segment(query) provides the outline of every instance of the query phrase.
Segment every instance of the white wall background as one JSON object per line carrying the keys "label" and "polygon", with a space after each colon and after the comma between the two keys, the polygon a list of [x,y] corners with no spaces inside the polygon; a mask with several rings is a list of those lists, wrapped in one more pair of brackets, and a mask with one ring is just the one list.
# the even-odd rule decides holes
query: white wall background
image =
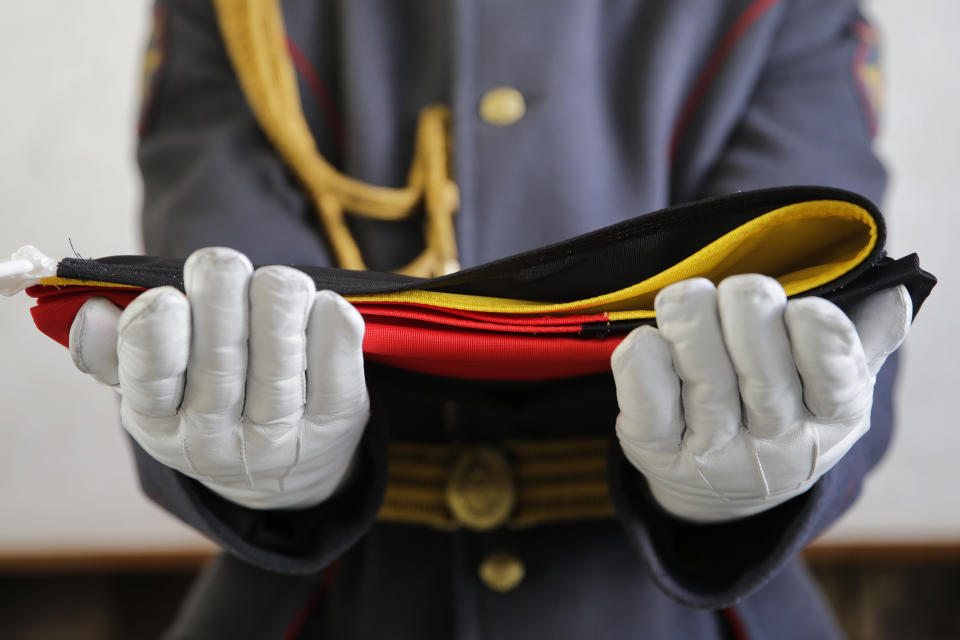
{"label": "white wall background", "polygon": [[[138,223],[139,183],[133,159],[141,59],[149,29],[149,0],[101,0],[73,3],[56,0],[35,0],[21,3],[5,3],[0,14],[0,188],[0,253],[8,254],[22,244],[35,244],[50,255],[71,255],[68,237],[85,257],[140,252]],[[201,545],[201,538],[148,502],[139,492],[131,457],[120,431],[114,394],[75,371],[65,350],[33,329],[28,310],[31,301],[23,295],[0,301],[0,554],[19,552],[78,552],[173,548]]]}
{"label": "white wall background", "polygon": [[[875,0],[866,3],[885,39],[888,94],[880,149],[892,168],[893,184],[885,208],[892,227],[892,254],[919,251],[924,265],[942,279],[917,322],[908,344],[899,397],[900,423],[893,449],[873,477],[862,499],[827,536],[833,541],[960,541],[960,505],[955,461],[960,443],[953,403],[959,401],[958,342],[954,329],[960,271],[951,257],[960,237],[958,177],[960,140],[960,95],[955,64],[960,58],[960,4],[954,0],[928,0],[918,12],[915,3]],[[140,194],[133,159],[140,54],[148,33],[148,0],[101,0],[81,3],[35,0],[5,5],[0,20],[0,256],[31,242],[53,256],[69,255],[68,237],[85,257],[139,251],[136,212]],[[31,324],[26,297],[0,300],[0,556],[23,552],[106,552],[201,548],[207,543],[141,497],[118,421],[113,394],[75,371],[64,349],[38,333]]]}

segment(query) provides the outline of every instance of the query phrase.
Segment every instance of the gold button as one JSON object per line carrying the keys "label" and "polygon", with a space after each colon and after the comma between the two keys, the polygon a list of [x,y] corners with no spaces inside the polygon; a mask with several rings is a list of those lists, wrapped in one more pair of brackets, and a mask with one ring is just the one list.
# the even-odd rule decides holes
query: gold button
{"label": "gold button", "polygon": [[487,123],[494,126],[505,127],[513,124],[521,119],[525,113],[525,99],[519,91],[510,87],[496,87],[486,92],[480,102],[479,111],[482,119]]}
{"label": "gold button", "polygon": [[516,500],[516,494],[511,465],[503,452],[488,446],[473,446],[461,452],[451,471],[445,493],[446,503],[455,520],[463,526],[480,531],[490,530],[504,524],[513,510]]}
{"label": "gold button", "polygon": [[483,559],[478,568],[479,576],[486,586],[492,590],[503,593],[511,590],[518,586],[525,576],[525,566],[520,558],[509,552],[498,551],[490,553]]}

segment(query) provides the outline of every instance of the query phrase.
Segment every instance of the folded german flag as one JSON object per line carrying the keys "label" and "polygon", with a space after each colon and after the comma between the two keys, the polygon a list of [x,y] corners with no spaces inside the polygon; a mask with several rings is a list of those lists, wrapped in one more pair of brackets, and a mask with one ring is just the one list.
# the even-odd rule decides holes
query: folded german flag
{"label": "folded german flag", "polygon": [[[668,208],[562,242],[437,278],[421,279],[394,274],[296,266],[314,278],[318,288],[337,291],[357,307],[367,323],[363,350],[369,360],[408,370],[450,377],[495,380],[541,380],[607,372],[612,351],[632,327],[655,322],[653,302],[658,291],[669,284],[692,277],[706,277],[716,282],[739,273],[763,273],[779,280],[789,296],[819,295],[845,307],[885,287],[906,284],[916,313],[937,280],[920,268],[915,254],[894,261],[882,251],[886,233],[882,217],[872,203],[851,192],[818,187],[789,187],[741,193]],[[38,300],[31,312],[39,329],[66,346],[73,317],[90,296],[104,296],[122,308],[147,288],[170,284],[183,290],[182,261],[140,256],[124,256],[89,260],[66,258],[58,263],[56,277],[42,279],[27,291]]]}

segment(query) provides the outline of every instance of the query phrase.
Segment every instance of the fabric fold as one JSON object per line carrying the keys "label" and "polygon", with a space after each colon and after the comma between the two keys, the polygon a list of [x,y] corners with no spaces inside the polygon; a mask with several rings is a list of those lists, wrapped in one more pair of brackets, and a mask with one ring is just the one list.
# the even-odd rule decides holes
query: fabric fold
{"label": "fabric fold", "polygon": [[[560,243],[436,278],[422,279],[394,274],[296,266],[314,278],[318,288],[336,291],[357,306],[368,327],[363,349],[368,360],[423,373],[459,378],[499,380],[543,380],[608,372],[610,355],[626,334],[638,325],[656,323],[652,304],[658,292],[669,284],[698,276],[717,282],[739,273],[761,273],[778,279],[789,296],[819,295],[845,307],[882,288],[900,284],[908,286],[915,314],[937,280],[921,269],[915,255],[893,261],[884,254],[885,227],[881,213],[868,200],[847,191],[818,187],[787,187],[736,194],[668,208]],[[137,256],[120,256],[95,260],[65,258],[58,263],[57,277],[42,279],[27,291],[39,301],[32,311],[38,329],[67,346],[70,323],[85,300],[100,295],[123,307],[145,289],[165,285],[182,288],[182,260]]]}

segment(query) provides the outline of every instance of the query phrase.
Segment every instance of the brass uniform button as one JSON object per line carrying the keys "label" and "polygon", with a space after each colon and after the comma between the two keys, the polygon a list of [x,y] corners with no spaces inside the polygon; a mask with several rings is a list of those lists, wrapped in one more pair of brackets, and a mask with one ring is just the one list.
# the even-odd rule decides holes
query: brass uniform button
{"label": "brass uniform button", "polygon": [[508,592],[518,586],[522,581],[525,575],[525,566],[521,559],[512,553],[501,551],[489,553],[482,561],[478,568],[478,574],[485,585],[492,590],[502,593]]}
{"label": "brass uniform button", "polygon": [[503,525],[511,515],[516,503],[516,491],[510,462],[501,451],[489,446],[473,446],[461,452],[450,473],[445,493],[445,500],[448,508],[458,524],[479,531],[487,531]]}
{"label": "brass uniform button", "polygon": [[510,87],[496,87],[488,91],[483,95],[479,107],[480,116],[488,124],[493,126],[504,127],[514,124],[524,116],[526,107],[524,96],[517,90]]}

